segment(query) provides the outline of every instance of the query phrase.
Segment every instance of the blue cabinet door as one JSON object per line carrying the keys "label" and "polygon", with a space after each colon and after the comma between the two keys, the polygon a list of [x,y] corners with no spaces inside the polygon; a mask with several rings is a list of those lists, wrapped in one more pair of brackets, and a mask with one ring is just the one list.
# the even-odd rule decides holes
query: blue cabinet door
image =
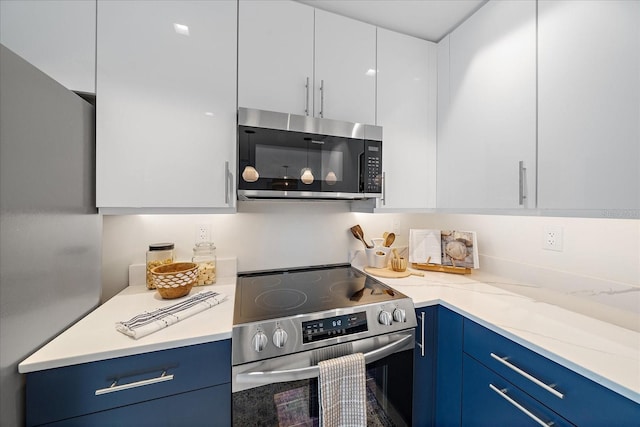
{"label": "blue cabinet door", "polygon": [[442,306],[438,306],[436,321],[437,338],[436,365],[435,414],[435,426],[459,426],[461,422],[462,388],[462,371],[463,317],[452,311]]}
{"label": "blue cabinet door", "polygon": [[420,308],[416,309],[416,317],[418,322],[418,326],[416,330],[416,347],[414,353],[414,372],[413,395],[413,425],[417,427],[426,427],[434,425],[435,403],[435,357],[436,335],[435,319],[437,311],[437,307],[432,306],[430,307]]}

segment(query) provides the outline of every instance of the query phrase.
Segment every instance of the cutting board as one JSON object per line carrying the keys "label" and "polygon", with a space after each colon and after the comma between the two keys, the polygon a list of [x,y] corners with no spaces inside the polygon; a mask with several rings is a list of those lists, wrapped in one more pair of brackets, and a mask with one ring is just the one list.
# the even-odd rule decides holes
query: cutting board
{"label": "cutting board", "polygon": [[403,272],[394,271],[389,268],[382,268],[364,267],[364,271],[374,276],[386,278],[402,278],[410,276],[412,274],[408,269]]}

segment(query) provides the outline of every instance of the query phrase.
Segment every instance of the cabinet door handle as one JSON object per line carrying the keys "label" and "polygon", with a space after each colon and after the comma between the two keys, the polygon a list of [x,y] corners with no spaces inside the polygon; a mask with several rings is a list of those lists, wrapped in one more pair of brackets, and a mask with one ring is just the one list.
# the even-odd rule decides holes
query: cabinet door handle
{"label": "cabinet door handle", "polygon": [[510,397],[507,393],[507,389],[499,389],[495,386],[493,384],[489,384],[489,387],[501,397],[525,414],[541,426],[548,427],[554,425],[553,421],[547,422],[543,421],[523,406]]}
{"label": "cabinet door handle", "polygon": [[305,115],[308,116],[309,116],[309,77],[306,77],[305,92]]}
{"label": "cabinet door handle", "polygon": [[101,395],[120,391],[133,388],[149,385],[162,382],[173,380],[174,376],[173,374],[169,375],[166,375],[166,370],[158,377],[139,381],[131,383],[117,385],[118,380],[114,380],[112,384],[108,388],[99,389],[95,391],[95,395]]}
{"label": "cabinet door handle", "polygon": [[417,343],[417,344],[421,350],[421,357],[425,357],[425,313],[421,312],[420,316],[421,326],[421,339],[419,343]]}
{"label": "cabinet door handle", "polygon": [[320,110],[319,114],[321,118],[323,118],[323,114],[324,98],[324,80],[321,80],[320,89],[319,87],[321,97],[320,100]]}
{"label": "cabinet door handle", "polygon": [[232,176],[233,176],[230,171],[229,165],[229,161],[225,161],[225,204],[230,205],[230,197],[232,181]]}
{"label": "cabinet door handle", "polygon": [[519,205],[522,206],[524,205],[524,202],[527,197],[526,192],[526,167],[524,167],[524,161],[519,161]]}
{"label": "cabinet door handle", "polygon": [[564,395],[553,388],[553,386],[545,383],[519,368],[513,364],[507,361],[507,357],[500,357],[493,353],[489,353],[491,357],[510,369],[516,372],[534,383],[555,396],[563,400]]}

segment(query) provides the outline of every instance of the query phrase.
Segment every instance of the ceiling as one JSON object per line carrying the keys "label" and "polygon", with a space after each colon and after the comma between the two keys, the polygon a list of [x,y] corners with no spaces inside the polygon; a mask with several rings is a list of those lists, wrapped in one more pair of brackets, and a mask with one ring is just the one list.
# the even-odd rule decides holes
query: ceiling
{"label": "ceiling", "polygon": [[388,29],[423,39],[435,42],[439,41],[482,6],[488,0],[296,0],[302,3]]}

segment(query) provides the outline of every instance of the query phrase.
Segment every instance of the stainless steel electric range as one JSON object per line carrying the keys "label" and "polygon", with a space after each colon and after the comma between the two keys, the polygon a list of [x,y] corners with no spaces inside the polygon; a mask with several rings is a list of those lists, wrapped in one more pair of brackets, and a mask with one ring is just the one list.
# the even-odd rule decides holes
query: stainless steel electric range
{"label": "stainless steel electric range", "polygon": [[378,425],[411,425],[414,334],[416,321],[412,299],[348,265],[329,265],[290,270],[269,271],[239,274],[236,287],[232,341],[232,380],[234,425],[317,425],[317,389],[318,361],[360,352],[365,355],[368,393],[367,403],[368,417]]}

